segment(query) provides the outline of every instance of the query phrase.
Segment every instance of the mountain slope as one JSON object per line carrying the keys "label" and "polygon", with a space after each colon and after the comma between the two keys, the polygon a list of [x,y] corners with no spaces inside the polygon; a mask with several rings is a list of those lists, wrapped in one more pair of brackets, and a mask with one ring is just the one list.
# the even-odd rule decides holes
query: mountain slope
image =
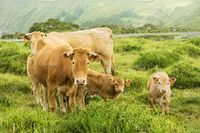
{"label": "mountain slope", "polygon": [[[27,32],[32,25],[37,22],[44,22],[51,18],[57,18],[63,21],[74,22],[72,23],[78,24],[83,27],[87,27],[99,25],[113,24],[129,26],[135,26],[133,27],[141,26],[147,23],[158,24],[156,25],[172,26],[177,25],[176,20],[181,20],[179,26],[181,25],[185,26],[198,25],[199,19],[199,7],[196,0],[182,0],[176,1],[170,0],[166,1],[158,0],[122,0],[124,1],[118,0],[94,0],[43,0],[8,0],[6,1],[0,0],[0,31],[7,32],[14,32],[18,31],[23,32]],[[184,17],[187,18],[184,22],[180,19]],[[167,15],[174,17],[174,20]],[[188,12],[191,8],[193,10]]]}

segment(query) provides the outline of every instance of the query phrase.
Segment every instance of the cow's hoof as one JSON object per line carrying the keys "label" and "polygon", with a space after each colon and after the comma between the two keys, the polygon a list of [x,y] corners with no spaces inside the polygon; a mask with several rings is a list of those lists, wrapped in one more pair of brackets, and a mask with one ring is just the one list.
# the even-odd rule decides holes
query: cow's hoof
{"label": "cow's hoof", "polygon": [[65,108],[64,108],[60,110],[62,113],[66,113],[67,112]]}

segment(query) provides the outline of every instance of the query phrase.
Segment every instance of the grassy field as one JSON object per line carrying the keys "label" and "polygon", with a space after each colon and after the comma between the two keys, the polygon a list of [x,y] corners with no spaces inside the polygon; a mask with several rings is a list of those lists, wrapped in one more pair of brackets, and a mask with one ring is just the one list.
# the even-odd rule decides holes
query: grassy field
{"label": "grassy field", "polygon": [[[167,40],[159,38],[154,39],[132,38],[114,39],[115,60],[117,71],[117,76],[132,79],[132,84],[130,88],[126,88],[125,93],[120,95],[117,99],[105,102],[100,98],[87,99],[87,110],[85,111],[78,109],[72,113],[61,114],[58,110],[56,113],[45,112],[37,105],[32,93],[31,92],[31,86],[26,74],[26,58],[29,53],[29,49],[27,45],[22,43],[16,43],[0,42],[0,132],[73,132],[77,133],[82,132],[128,132],[134,132],[177,133],[187,132],[196,133],[200,132],[200,39],[174,40]],[[164,71],[177,78],[177,81],[172,89],[174,96],[172,97],[170,114],[166,115],[161,113],[158,109],[152,111],[148,108],[147,99],[147,91],[146,87],[148,76],[157,71]],[[99,63],[92,63],[90,67],[99,71],[104,71]]]}

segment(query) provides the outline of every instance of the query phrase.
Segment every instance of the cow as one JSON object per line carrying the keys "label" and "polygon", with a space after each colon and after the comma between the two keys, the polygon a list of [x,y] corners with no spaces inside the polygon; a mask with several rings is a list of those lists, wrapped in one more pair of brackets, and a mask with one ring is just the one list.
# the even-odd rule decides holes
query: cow
{"label": "cow", "polygon": [[101,28],[95,28],[87,30],[76,31],[72,32],[62,32],[64,33],[52,32],[47,34],[47,37],[55,41],[55,43],[57,43],[64,40],[68,43],[69,43],[72,48],[82,47],[85,48],[89,48],[100,56],[100,60],[105,72],[108,74],[110,74],[114,75],[115,71],[114,58],[113,47],[112,32],[109,28],[105,27]]}
{"label": "cow", "polygon": [[[87,85],[83,88],[78,90],[76,97],[76,101],[80,106],[84,108],[85,106],[85,102],[84,98],[86,93],[90,94],[88,95],[93,95],[95,94],[101,97],[106,101],[109,99],[113,99],[117,98],[118,95],[124,91],[124,86],[130,86],[131,80],[127,79],[125,80],[121,78],[109,75],[102,73],[89,69],[87,75]],[[64,108],[64,105],[63,100],[60,105],[61,105],[61,108]],[[66,94],[64,95],[67,96],[64,89],[63,91],[62,89],[62,94]]]}
{"label": "cow", "polygon": [[[32,67],[30,67],[32,74],[31,74],[34,79],[37,82],[41,84],[46,88],[47,88],[48,94],[48,101],[52,112],[56,111],[56,94],[57,88],[61,87],[66,86],[67,82],[71,82],[76,86],[83,86],[87,84],[87,66],[91,60],[92,61],[98,60],[98,55],[95,53],[90,51],[89,49],[79,48],[74,49],[69,45],[67,43],[63,44],[55,45],[51,40],[45,39],[40,39],[38,42],[39,46],[43,46],[37,53],[37,54],[33,56],[33,62]],[[42,108],[46,108],[46,106]]]}
{"label": "cow", "polygon": [[[114,75],[115,71],[114,58],[113,47],[112,32],[113,31],[106,27],[102,27],[104,28],[95,28],[87,30],[76,31],[72,32],[65,32],[61,33],[55,32],[48,33],[47,35],[41,32],[35,32],[29,33],[24,36],[24,39],[30,41],[32,49],[33,49],[35,44],[36,46],[39,39],[47,36],[47,38],[53,41],[54,41],[55,44],[60,44],[64,41],[69,44],[73,48],[81,47],[85,48],[89,48],[100,56],[100,60],[102,65],[103,65],[104,70],[107,74],[111,74]],[[34,50],[32,52],[32,54],[36,54],[37,52],[38,51]]]}
{"label": "cow", "polygon": [[171,88],[170,87],[175,83],[176,79],[176,78],[173,77],[169,78],[169,76],[164,72],[156,72],[150,77],[148,83],[147,82],[148,94],[148,101],[151,108],[152,106],[153,108],[154,104],[159,104],[160,108],[161,108],[162,112],[169,113],[169,108],[171,92]]}

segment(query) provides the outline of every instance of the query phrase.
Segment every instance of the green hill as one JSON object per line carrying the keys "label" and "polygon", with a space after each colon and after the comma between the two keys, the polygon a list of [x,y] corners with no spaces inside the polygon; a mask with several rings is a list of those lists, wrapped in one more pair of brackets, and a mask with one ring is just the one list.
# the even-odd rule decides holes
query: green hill
{"label": "green hill", "polygon": [[199,7],[198,0],[181,0],[177,1],[171,0],[166,1],[158,0],[146,0],[142,1],[136,0],[124,0],[123,2],[120,0],[103,0],[99,1],[87,0],[77,0],[75,3],[74,0],[15,0],[0,1],[0,31],[9,32],[28,32],[29,28],[35,23],[45,22],[50,18],[54,18],[58,19],[62,21],[69,22],[80,25],[83,28],[92,27],[98,25],[118,25],[131,27],[135,27],[142,26],[148,23],[156,25],[165,26],[175,26],[175,25],[187,27],[192,27],[199,28]]}

